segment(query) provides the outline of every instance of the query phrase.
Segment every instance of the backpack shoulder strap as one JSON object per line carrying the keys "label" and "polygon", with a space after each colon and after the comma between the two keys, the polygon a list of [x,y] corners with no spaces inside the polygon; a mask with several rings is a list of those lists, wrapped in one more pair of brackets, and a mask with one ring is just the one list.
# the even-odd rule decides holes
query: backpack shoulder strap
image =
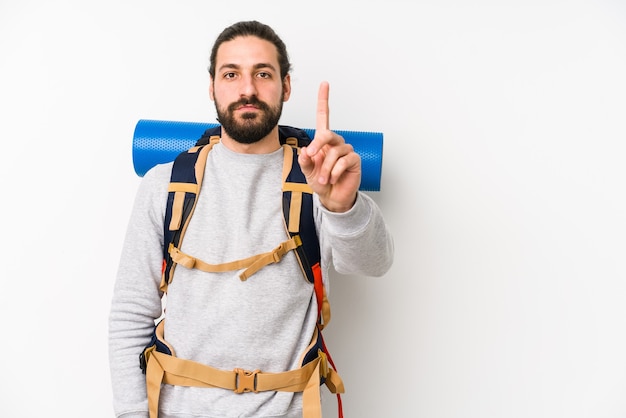
{"label": "backpack shoulder strap", "polygon": [[298,162],[298,154],[302,146],[306,146],[312,141],[304,130],[286,126],[280,126],[279,133],[284,147],[290,146],[293,151],[291,158],[285,158],[283,170],[283,212],[290,238],[298,234],[301,238],[302,245],[296,248],[296,252],[303,271],[309,281],[313,283],[317,300],[318,312],[318,326],[322,329],[330,320],[330,307],[323,282],[321,263],[320,245],[314,220],[313,203],[313,193],[307,182]]}
{"label": "backpack shoulder strap", "polygon": [[206,131],[195,146],[179,154],[174,161],[169,184],[164,225],[163,259],[162,276],[160,288],[163,292],[167,292],[167,287],[172,280],[176,264],[172,260],[169,250],[170,246],[180,247],[185,232],[194,210],[202,183],[207,156],[213,145],[219,141],[219,130],[212,128]]}
{"label": "backpack shoulder strap", "polygon": [[311,140],[304,131],[289,127],[282,127],[279,131],[282,143],[286,153],[283,168],[283,213],[288,231],[291,237],[299,234],[303,244],[296,250],[300,259],[305,275],[311,283],[315,283],[314,270],[319,268],[320,258],[319,243],[314,221],[313,206],[313,193],[298,163],[298,156],[301,146],[309,144]]}

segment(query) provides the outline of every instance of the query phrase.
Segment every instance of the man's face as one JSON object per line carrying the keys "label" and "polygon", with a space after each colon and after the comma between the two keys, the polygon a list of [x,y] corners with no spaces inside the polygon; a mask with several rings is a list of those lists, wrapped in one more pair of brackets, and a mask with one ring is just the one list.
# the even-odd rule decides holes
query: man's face
{"label": "man's face", "polygon": [[259,141],[268,135],[277,124],[281,116],[283,103],[288,99],[290,92],[290,81],[288,75],[283,81],[281,78],[276,48],[272,43],[251,36],[237,38],[221,44],[217,52],[215,78],[210,85],[210,97],[214,100],[219,121],[222,127],[231,138],[241,143],[250,144]]}

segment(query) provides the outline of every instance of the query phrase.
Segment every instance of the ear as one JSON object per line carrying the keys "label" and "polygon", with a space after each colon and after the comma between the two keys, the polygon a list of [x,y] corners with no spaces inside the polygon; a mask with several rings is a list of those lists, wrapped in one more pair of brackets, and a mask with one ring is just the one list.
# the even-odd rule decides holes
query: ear
{"label": "ear", "polygon": [[288,74],[284,77],[283,82],[283,102],[284,102],[288,101],[291,93],[291,84],[290,75]]}
{"label": "ear", "polygon": [[210,80],[209,87],[209,96],[211,101],[214,101],[214,85],[212,77],[210,77],[209,82]]}

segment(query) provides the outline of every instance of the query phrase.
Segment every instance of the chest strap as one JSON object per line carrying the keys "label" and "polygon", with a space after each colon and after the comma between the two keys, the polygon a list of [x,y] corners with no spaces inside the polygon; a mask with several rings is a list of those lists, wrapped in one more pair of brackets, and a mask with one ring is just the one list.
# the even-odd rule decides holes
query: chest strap
{"label": "chest strap", "polygon": [[292,250],[294,250],[302,244],[300,237],[297,235],[283,242],[271,251],[259,254],[243,259],[225,263],[217,264],[210,264],[196,258],[181,251],[172,244],[169,247],[169,254],[173,261],[189,269],[198,269],[202,271],[211,273],[222,272],[245,269],[239,276],[240,280],[244,281],[263,267],[270,264],[279,262],[285,254]]}

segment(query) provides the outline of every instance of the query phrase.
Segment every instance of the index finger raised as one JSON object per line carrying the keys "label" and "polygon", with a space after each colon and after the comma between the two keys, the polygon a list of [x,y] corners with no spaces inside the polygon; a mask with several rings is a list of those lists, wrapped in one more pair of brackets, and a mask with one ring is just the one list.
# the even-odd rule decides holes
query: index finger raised
{"label": "index finger raised", "polygon": [[329,83],[325,81],[320,84],[318,95],[317,111],[316,124],[316,130],[329,130],[329,108],[328,104],[329,100]]}

